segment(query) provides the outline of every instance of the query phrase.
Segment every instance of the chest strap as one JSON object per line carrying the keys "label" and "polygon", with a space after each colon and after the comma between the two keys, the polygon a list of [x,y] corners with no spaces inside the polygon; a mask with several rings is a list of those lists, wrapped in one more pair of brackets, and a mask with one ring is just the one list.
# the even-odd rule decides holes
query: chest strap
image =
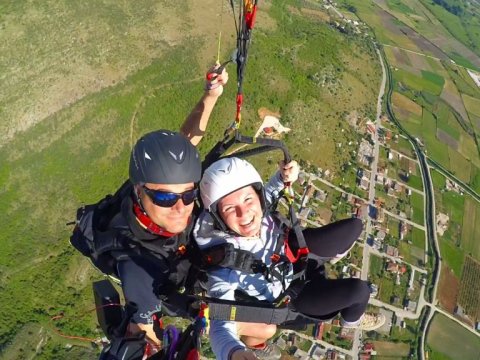
{"label": "chest strap", "polygon": [[216,245],[202,251],[202,259],[201,263],[202,267],[206,269],[216,266],[228,268],[245,272],[251,274],[255,274],[259,273],[264,274],[268,274],[268,269],[264,262],[256,258],[251,252],[235,248],[233,244],[229,243]]}

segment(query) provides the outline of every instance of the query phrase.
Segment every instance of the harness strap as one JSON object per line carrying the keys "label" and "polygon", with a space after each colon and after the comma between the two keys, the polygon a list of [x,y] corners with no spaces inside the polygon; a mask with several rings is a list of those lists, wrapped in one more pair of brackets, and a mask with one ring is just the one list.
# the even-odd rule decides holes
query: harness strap
{"label": "harness strap", "polygon": [[268,276],[268,270],[265,264],[260,260],[255,258],[255,257],[251,252],[235,248],[233,244],[229,243],[225,243],[211,247],[202,251],[202,266],[206,268],[217,266],[229,268],[236,270],[240,270],[252,274],[261,273]]}
{"label": "harness strap", "polygon": [[275,324],[279,325],[288,322],[296,321],[301,322],[318,322],[318,319],[308,316],[298,312],[291,306],[283,306],[277,307],[272,304],[245,302],[232,301],[209,298],[202,299],[208,303],[210,320],[248,322]]}

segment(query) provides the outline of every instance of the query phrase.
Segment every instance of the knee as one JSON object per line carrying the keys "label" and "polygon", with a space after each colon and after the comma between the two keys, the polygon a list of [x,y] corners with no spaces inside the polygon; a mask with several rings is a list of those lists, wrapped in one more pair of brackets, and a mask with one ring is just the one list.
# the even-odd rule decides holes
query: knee
{"label": "knee", "polygon": [[350,220],[349,218],[351,228],[352,230],[352,235],[354,235],[356,241],[357,238],[358,239],[361,234],[363,230],[363,223],[361,219],[357,218],[351,218]]}
{"label": "knee", "polygon": [[264,324],[265,326],[264,331],[266,340],[271,338],[275,335],[277,330],[277,326],[274,324]]}
{"label": "knee", "polygon": [[270,339],[275,335],[277,328],[276,324],[253,323],[238,323],[237,326],[237,332],[239,336],[266,339]]}
{"label": "knee", "polygon": [[367,282],[359,279],[351,279],[352,281],[351,285],[352,289],[352,296],[360,302],[368,302],[368,301],[370,297],[370,288]]}

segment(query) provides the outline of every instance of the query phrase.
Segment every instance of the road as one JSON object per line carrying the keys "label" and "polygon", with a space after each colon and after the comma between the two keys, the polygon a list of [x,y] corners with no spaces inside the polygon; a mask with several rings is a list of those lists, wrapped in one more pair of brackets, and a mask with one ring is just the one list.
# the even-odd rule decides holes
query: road
{"label": "road", "polygon": [[[379,155],[379,147],[378,130],[381,126],[382,104],[382,100],[385,92],[386,82],[387,79],[385,66],[381,52],[377,48],[377,51],[382,69],[382,79],[377,100],[377,111],[375,124],[376,126],[376,130],[373,137],[374,145],[373,160],[371,166],[371,173],[368,200],[368,204],[373,204],[375,197],[375,181],[377,172]],[[370,248],[367,244],[363,249],[363,257],[361,273],[361,280],[367,280],[368,278]],[[355,332],[352,349],[354,359],[358,359],[359,356],[360,336],[361,331],[357,329]],[[368,217],[366,227],[366,238],[371,234],[372,225],[370,216]]]}

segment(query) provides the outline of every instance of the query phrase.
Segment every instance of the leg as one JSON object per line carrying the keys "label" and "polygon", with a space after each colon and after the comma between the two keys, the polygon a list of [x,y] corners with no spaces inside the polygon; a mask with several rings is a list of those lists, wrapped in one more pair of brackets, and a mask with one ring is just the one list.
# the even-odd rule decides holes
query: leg
{"label": "leg", "polygon": [[323,257],[332,258],[349,250],[361,234],[363,228],[363,224],[361,220],[356,218],[350,218],[335,222],[319,228],[306,228],[303,232],[307,246],[312,253],[318,256]]}
{"label": "leg", "polygon": [[326,320],[331,318],[340,313],[344,320],[350,322],[355,322],[361,317],[365,310],[369,300],[370,292],[367,282],[357,279],[350,279],[332,280],[321,278],[317,278],[305,285],[305,287],[296,299],[292,302],[296,310],[307,315]]}
{"label": "leg", "polygon": [[260,344],[264,343],[275,335],[276,331],[276,324],[253,323],[241,322],[237,322],[237,332],[240,338],[245,344],[248,347],[254,347]]}

